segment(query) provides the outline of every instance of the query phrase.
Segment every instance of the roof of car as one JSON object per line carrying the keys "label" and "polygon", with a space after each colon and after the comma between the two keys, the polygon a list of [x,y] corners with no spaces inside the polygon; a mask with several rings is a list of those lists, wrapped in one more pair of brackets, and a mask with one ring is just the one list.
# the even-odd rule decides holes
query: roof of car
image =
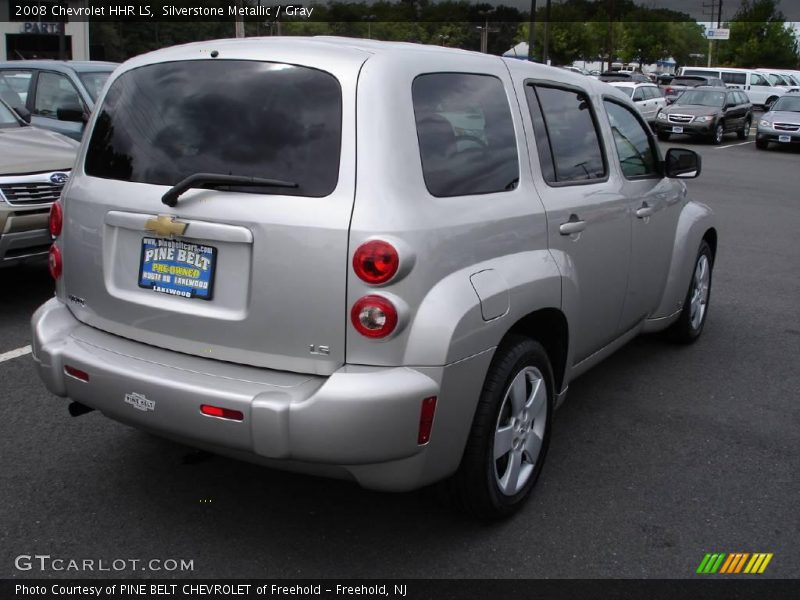
{"label": "roof of car", "polygon": [[40,60],[17,60],[0,62],[0,68],[10,68],[8,67],[23,69],[27,68],[38,69],[46,69],[64,72],[68,71],[81,72],[88,72],[112,70],[118,66],[118,63],[102,61],[71,61],[49,60]]}
{"label": "roof of car", "polygon": [[612,81],[606,82],[610,85],[617,87],[629,87],[633,88],[645,86],[643,87],[657,87],[655,83],[650,82],[636,81]]}

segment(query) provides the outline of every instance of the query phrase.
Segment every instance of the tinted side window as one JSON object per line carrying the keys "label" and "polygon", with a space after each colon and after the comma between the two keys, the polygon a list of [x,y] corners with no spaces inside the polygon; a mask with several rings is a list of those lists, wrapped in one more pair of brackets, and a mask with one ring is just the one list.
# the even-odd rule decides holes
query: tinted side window
{"label": "tinted side window", "polygon": [[618,156],[623,174],[629,178],[658,175],[658,159],[647,131],[638,119],[629,109],[611,101],[605,101],[605,104],[613,134]]}
{"label": "tinted side window", "polygon": [[446,197],[507,191],[514,189],[519,177],[519,168],[515,133],[507,96],[502,82],[495,76],[457,73],[434,73],[417,76],[412,85],[412,97],[424,179],[429,192],[436,197]]}
{"label": "tinted side window", "polygon": [[127,71],[112,83],[100,108],[88,147],[85,164],[87,174],[104,178],[171,186],[192,174],[206,172],[285,180],[296,183],[296,188],[236,187],[236,191],[316,197],[326,196],[335,189],[338,179],[341,141],[342,95],[338,80],[330,74],[317,69],[270,62],[219,59],[182,61],[153,64]]}
{"label": "tinted side window", "polygon": [[56,118],[58,109],[69,106],[75,106],[83,108],[83,104],[75,87],[69,79],[63,75],[47,72],[40,72],[37,80],[34,110],[34,114],[49,117]]}
{"label": "tinted side window", "polygon": [[751,72],[750,77],[750,85],[768,86],[770,85],[766,79],[759,75]]}
{"label": "tinted side window", "polygon": [[722,76],[722,81],[727,84],[743,85],[746,84],[746,73],[730,73],[724,72],[720,75]]}
{"label": "tinted side window", "polygon": [[[533,86],[529,85],[526,89],[528,102],[536,134],[544,179],[549,183],[574,182],[601,179],[607,176],[606,167],[595,118],[589,99],[585,94],[573,90],[537,85]],[[540,142],[540,131],[546,132],[547,146]]]}

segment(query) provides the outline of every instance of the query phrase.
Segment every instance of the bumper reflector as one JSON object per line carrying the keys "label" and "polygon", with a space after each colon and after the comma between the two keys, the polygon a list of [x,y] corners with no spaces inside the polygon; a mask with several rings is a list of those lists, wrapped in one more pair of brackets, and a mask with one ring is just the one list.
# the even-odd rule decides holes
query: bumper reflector
{"label": "bumper reflector", "polygon": [[85,382],[89,382],[89,374],[86,372],[68,365],[64,365],[64,370],[67,375]]}
{"label": "bumper reflector", "polygon": [[430,436],[433,423],[437,399],[436,395],[423,399],[421,407],[418,436],[418,444],[421,445],[428,443]]}
{"label": "bumper reflector", "polygon": [[209,405],[202,404],[200,408],[201,412],[206,415],[230,420],[241,421],[243,420],[243,413],[240,411]]}

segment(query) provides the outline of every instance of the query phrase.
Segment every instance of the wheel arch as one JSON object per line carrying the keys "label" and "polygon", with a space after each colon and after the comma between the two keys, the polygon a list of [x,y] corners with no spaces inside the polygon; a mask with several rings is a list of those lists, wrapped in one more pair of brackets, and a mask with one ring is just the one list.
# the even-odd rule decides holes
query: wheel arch
{"label": "wheel arch", "polygon": [[501,344],[509,337],[515,335],[523,335],[537,341],[544,347],[552,366],[555,383],[555,393],[560,392],[563,388],[569,349],[569,331],[567,319],[563,312],[556,308],[543,308],[532,312],[526,315],[513,324],[502,338]]}

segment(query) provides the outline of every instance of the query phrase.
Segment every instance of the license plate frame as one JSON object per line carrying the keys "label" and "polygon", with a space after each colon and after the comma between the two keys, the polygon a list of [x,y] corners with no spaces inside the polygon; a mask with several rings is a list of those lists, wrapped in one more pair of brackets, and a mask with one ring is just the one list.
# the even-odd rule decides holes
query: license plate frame
{"label": "license plate frame", "polygon": [[681,134],[684,132],[684,131],[682,126],[673,126],[672,129],[672,133]]}
{"label": "license plate frame", "polygon": [[[196,299],[210,301],[214,296],[214,284],[218,254],[218,248],[204,244],[149,236],[144,236],[141,241],[141,252],[139,257],[138,286],[154,292],[179,298]],[[148,250],[154,250],[154,253],[148,254]]]}
{"label": "license plate frame", "polygon": [[778,141],[781,143],[790,143],[791,141],[791,136],[789,135],[779,135]]}

